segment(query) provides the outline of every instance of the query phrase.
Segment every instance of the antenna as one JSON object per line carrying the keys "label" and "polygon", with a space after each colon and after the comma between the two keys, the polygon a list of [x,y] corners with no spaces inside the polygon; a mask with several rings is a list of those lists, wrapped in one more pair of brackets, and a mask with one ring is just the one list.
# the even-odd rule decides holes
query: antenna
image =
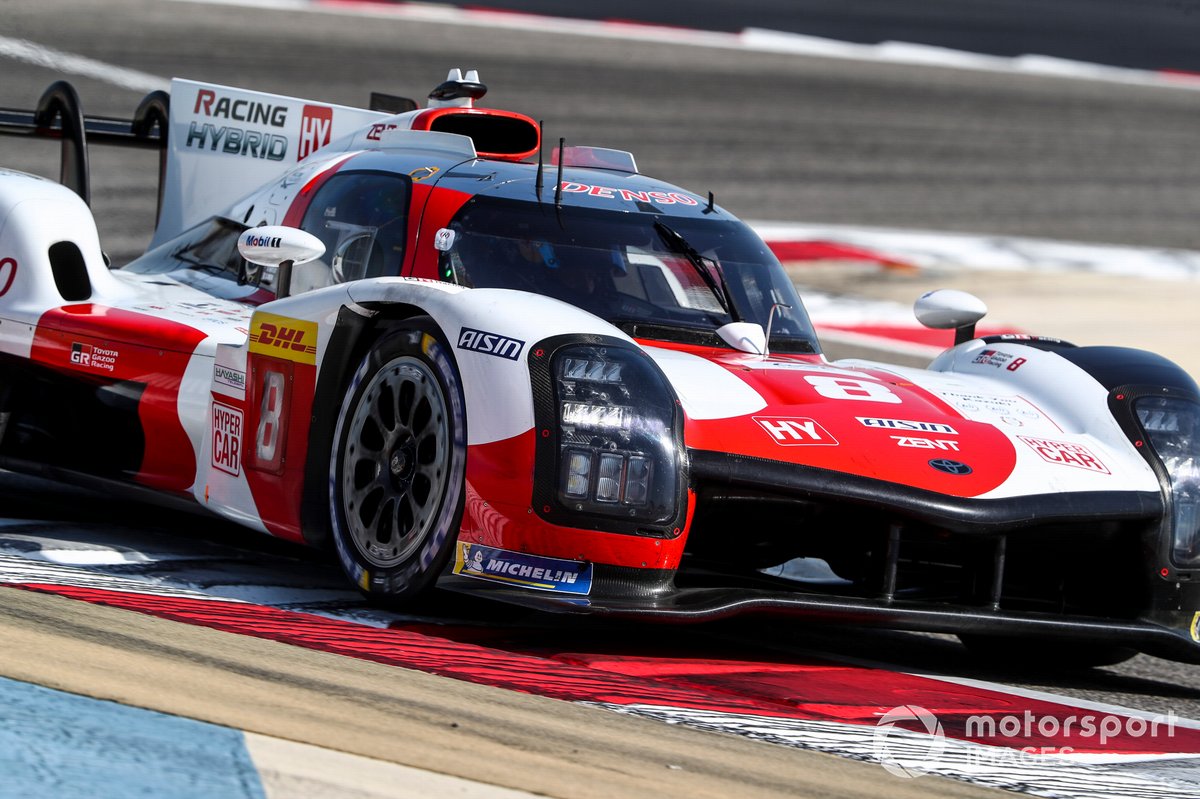
{"label": "antenna", "polygon": [[714,195],[712,191],[708,191],[708,203],[706,207],[703,212],[707,214],[708,213],[712,213],[714,210]]}
{"label": "antenna", "polygon": [[555,197],[555,202],[556,210],[561,209],[562,199],[563,167],[564,169],[564,152],[565,138],[559,138],[557,179]]}
{"label": "antenna", "polygon": [[541,203],[541,195],[544,183],[543,181],[544,165],[543,150],[541,146],[543,126],[543,121],[539,119],[538,126],[538,161],[535,185],[535,189],[538,202]]}

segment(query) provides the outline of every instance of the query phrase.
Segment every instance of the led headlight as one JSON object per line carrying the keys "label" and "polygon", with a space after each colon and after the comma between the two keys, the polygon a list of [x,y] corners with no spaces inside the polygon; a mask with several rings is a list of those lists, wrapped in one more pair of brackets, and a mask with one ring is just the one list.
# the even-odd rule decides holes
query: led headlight
{"label": "led headlight", "polygon": [[675,401],[664,379],[648,358],[634,350],[588,344],[565,347],[555,353],[551,367],[558,431],[556,498],[564,510],[622,518],[635,523],[661,523],[674,518],[678,510],[679,476],[678,455],[675,440]]}
{"label": "led headlight", "polygon": [[1172,557],[1177,566],[1185,568],[1200,568],[1200,405],[1188,400],[1168,397],[1142,397],[1136,401],[1137,416],[1155,452],[1168,474],[1171,490],[1170,504],[1173,524]]}

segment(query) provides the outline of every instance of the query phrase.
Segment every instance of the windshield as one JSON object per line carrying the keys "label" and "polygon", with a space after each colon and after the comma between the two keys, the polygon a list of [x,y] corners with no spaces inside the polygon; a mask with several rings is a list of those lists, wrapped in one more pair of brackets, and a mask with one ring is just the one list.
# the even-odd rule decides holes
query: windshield
{"label": "windshield", "polygon": [[[816,339],[795,289],[766,245],[743,223],[720,218],[666,218],[678,238],[662,235],[655,226],[660,214],[566,207],[557,216],[553,206],[493,197],[476,197],[461,210],[450,227],[453,235],[440,238],[442,276],[468,287],[517,289],[554,297],[589,311],[637,337],[720,345],[714,330],[735,319],[723,306],[722,290],[713,274],[723,276],[735,312],[741,320],[770,326],[772,350],[787,352],[817,352]],[[694,263],[697,254],[705,263]]]}

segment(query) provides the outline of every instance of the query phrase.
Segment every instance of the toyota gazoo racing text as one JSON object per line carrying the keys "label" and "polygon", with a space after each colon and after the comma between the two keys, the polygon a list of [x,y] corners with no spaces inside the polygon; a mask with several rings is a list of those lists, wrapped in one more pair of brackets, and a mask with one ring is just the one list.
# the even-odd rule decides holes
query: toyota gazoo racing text
{"label": "toyota gazoo racing text", "polygon": [[[405,604],[439,586],[550,610],[605,613],[653,620],[704,620],[745,612],[792,615],[816,621],[949,632],[986,651],[1102,664],[1140,652],[1200,661],[1200,399],[1194,379],[1160,356],[1121,347],[1081,347],[1039,336],[974,336],[983,304],[953,289],[929,293],[915,304],[922,322],[954,332],[954,344],[924,369],[824,357],[800,299],[777,260],[753,231],[708,197],[641,175],[629,152],[542,142],[540,125],[526,115],[476,106],[486,90],[474,73],[453,72],[423,106],[384,95],[365,110],[182,80],[144,100],[131,122],[85,117],[69,84],[52,85],[35,111],[0,110],[0,131],[62,137],[64,185],[15,171],[0,171],[0,464],[8,468],[186,502],[272,536],[332,549],[351,582],[372,599]],[[110,269],[89,210],[85,141],[162,149],[158,226],[145,255]]]}

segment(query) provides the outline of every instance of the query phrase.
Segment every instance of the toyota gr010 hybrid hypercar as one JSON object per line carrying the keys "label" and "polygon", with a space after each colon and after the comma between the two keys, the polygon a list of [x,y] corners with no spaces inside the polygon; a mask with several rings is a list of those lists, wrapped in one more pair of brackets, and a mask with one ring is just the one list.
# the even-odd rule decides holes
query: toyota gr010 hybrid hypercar
{"label": "toyota gr010 hybrid hypercar", "polygon": [[[1200,660],[1200,400],[1194,380],[1168,361],[1144,352],[1025,336],[974,337],[982,305],[957,291],[934,292],[917,301],[919,319],[956,332],[954,344],[923,370],[865,361],[827,361],[791,282],[761,239],[712,200],[640,174],[630,153],[581,146],[542,147],[540,125],[525,115],[475,106],[486,88],[454,71],[423,106],[377,95],[370,111],[181,80],[143,102],[132,122],[84,117],[71,87],[56,83],[33,112],[0,111],[4,132],[62,137],[64,185],[13,171],[0,171],[0,463],[8,468],[179,498],[263,533],[332,548],[349,578],[371,598],[405,603],[437,585],[541,608],[692,621],[746,612],[789,614],[818,621],[954,632],[981,646],[1032,642],[1100,661],[1136,651]],[[147,253],[110,269],[89,210],[86,142],[161,147],[159,222]]]}

